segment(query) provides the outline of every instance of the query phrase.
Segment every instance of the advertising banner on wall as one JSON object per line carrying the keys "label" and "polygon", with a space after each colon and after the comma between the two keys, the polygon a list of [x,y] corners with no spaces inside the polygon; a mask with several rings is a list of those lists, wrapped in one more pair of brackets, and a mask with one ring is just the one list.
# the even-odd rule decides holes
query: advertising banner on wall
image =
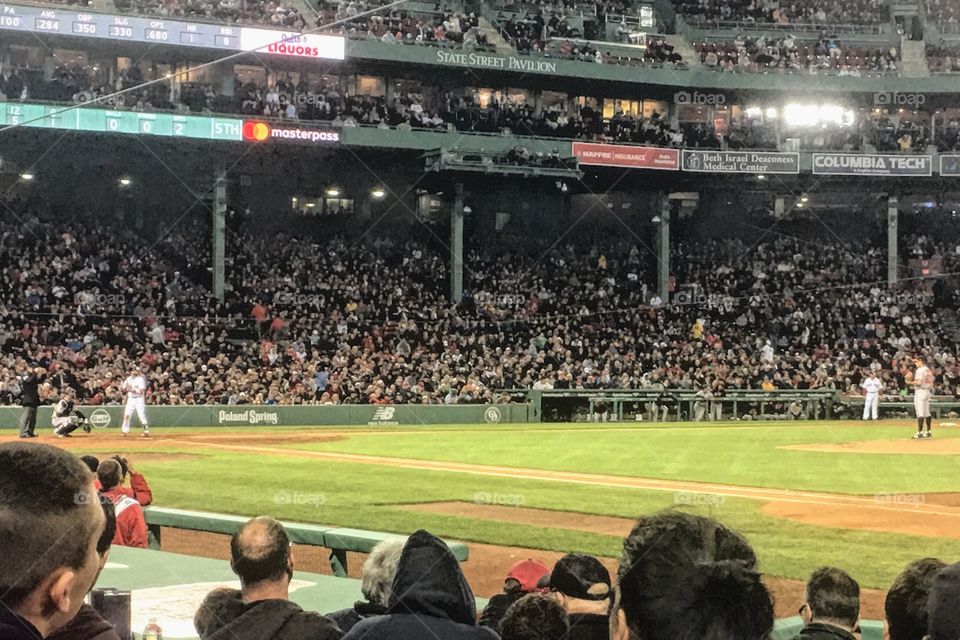
{"label": "advertising banner on wall", "polygon": [[838,153],[814,153],[812,162],[813,174],[826,175],[859,175],[882,176],[932,176],[932,157],[928,155],[881,155]]}
{"label": "advertising banner on wall", "polygon": [[677,171],[680,163],[678,149],[594,143],[574,142],[572,146],[572,153],[579,160],[580,164],[630,168],[665,170]]}
{"label": "advertising banner on wall", "polygon": [[799,153],[766,152],[762,151],[722,151],[684,150],[682,156],[682,167],[684,171],[697,172],[732,173],[765,174],[798,174],[800,169]]}

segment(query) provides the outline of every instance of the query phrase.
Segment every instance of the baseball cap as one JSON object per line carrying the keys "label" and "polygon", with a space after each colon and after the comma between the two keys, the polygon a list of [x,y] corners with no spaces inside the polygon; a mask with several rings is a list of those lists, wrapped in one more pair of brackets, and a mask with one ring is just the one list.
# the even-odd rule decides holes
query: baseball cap
{"label": "baseball cap", "polygon": [[551,589],[573,598],[588,600],[603,600],[609,597],[611,592],[611,579],[608,571],[595,557],[583,554],[568,554],[559,560],[552,571],[549,584]]}
{"label": "baseball cap", "polygon": [[542,562],[532,559],[528,559],[516,563],[511,567],[507,575],[506,580],[514,580],[519,583],[519,588],[521,592],[528,593],[536,592],[541,588],[539,583],[544,577],[548,577],[550,573],[550,568]]}
{"label": "baseball cap", "polygon": [[955,640],[960,637],[960,609],[956,606],[960,598],[960,563],[956,563],[943,569],[936,574],[930,589],[927,603],[928,623],[928,640]]}

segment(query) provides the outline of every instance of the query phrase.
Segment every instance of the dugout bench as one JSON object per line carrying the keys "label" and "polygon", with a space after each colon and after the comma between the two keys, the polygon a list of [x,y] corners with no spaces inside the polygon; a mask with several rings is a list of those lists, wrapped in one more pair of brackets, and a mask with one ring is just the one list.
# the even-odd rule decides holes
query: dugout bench
{"label": "dugout bench", "polygon": [[[765,416],[767,404],[789,404],[798,400],[804,407],[800,419],[830,419],[836,394],[834,390],[778,390],[770,391],[729,389],[724,397],[707,401],[699,397],[692,391],[670,390],[668,394],[676,400],[665,419],[687,420],[694,420],[694,406],[698,401],[713,405],[718,403],[729,411],[727,419],[740,416],[740,406],[754,404],[759,406],[759,417]],[[621,422],[624,418],[624,405],[641,405],[645,414],[650,412],[650,405],[659,397],[659,392],[654,390],[604,390],[590,393],[586,396],[589,403],[587,416],[590,421],[596,421],[596,406],[601,403],[610,408],[611,419]],[[563,395],[582,398],[586,394],[578,389],[576,395],[565,391]],[[544,396],[560,396],[556,393],[544,393]],[[711,411],[707,410],[706,420],[710,420]]]}
{"label": "dugout bench", "polygon": [[[348,564],[347,552],[368,553],[381,541],[401,537],[397,534],[339,527],[283,521],[283,525],[293,543],[327,548],[331,550],[330,563],[333,574],[338,577],[347,577]],[[161,540],[161,528],[166,527],[220,534],[233,535],[250,517],[150,506],[143,509],[148,528],[159,548]],[[457,560],[462,563],[468,559],[468,546],[461,542],[445,541]]]}

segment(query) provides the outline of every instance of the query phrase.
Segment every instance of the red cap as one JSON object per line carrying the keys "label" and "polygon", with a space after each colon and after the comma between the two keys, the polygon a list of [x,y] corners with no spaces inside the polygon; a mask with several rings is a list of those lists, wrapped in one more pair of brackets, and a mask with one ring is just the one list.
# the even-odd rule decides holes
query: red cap
{"label": "red cap", "polygon": [[551,569],[538,560],[528,559],[516,563],[511,568],[507,575],[507,579],[512,579],[517,581],[520,585],[520,591],[530,593],[543,590],[543,588],[538,588],[538,581],[550,574]]}

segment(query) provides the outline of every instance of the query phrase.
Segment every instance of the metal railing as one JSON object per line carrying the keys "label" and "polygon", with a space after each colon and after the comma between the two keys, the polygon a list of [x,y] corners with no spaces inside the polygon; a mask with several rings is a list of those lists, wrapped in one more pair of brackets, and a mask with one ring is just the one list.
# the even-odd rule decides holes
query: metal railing
{"label": "metal railing", "polygon": [[879,35],[883,33],[881,23],[859,25],[820,23],[789,23],[785,24],[768,22],[712,20],[707,19],[697,20],[690,16],[682,16],[689,27],[697,29],[726,29],[742,31],[773,31],[793,33],[814,33],[827,32],[831,34],[845,33],[850,34],[864,34]]}

